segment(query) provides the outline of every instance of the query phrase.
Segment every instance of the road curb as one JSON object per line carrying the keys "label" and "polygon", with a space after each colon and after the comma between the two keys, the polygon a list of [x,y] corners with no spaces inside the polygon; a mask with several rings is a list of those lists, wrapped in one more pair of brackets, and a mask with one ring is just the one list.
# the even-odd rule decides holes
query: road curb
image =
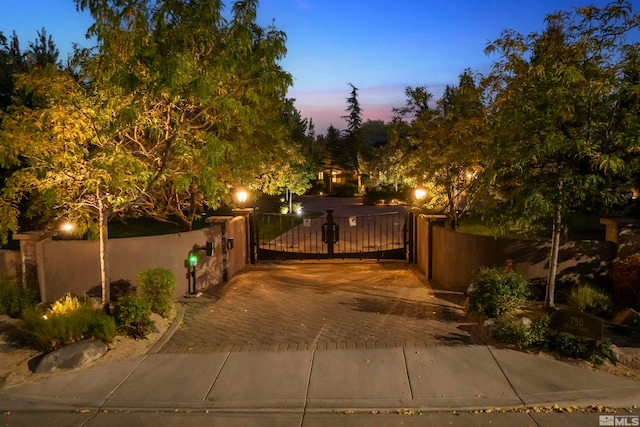
{"label": "road curb", "polygon": [[171,338],[182,322],[184,318],[185,310],[184,305],[179,302],[175,304],[176,311],[176,315],[172,323],[167,330],[157,342],[153,346],[148,352],[147,354],[157,354],[166,343]]}

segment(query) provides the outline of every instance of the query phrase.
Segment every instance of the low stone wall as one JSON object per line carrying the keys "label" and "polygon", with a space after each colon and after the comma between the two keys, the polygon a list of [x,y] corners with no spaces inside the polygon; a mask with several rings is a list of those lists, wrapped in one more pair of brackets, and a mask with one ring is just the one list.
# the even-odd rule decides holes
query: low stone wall
{"label": "low stone wall", "polygon": [[[418,218],[418,241],[431,239],[431,255],[427,249],[418,252],[418,265],[437,286],[454,290],[464,290],[470,285],[474,277],[482,267],[506,266],[507,260],[511,260],[514,270],[528,277],[532,282],[543,284],[547,280],[550,250],[550,242],[499,238],[457,232],[438,225],[430,227],[424,218]],[[616,245],[605,241],[567,241],[560,246],[557,281],[561,284],[587,280],[599,277],[606,272],[606,267],[616,254]]]}

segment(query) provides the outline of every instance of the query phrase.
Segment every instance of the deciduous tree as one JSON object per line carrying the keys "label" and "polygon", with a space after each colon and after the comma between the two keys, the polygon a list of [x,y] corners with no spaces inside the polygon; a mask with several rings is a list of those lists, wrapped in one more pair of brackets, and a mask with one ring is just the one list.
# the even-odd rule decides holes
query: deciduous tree
{"label": "deciduous tree", "polygon": [[[272,174],[270,182],[281,181],[285,173],[274,165],[292,164],[289,160],[299,158],[280,113],[286,108],[285,94],[292,78],[278,64],[286,52],[284,34],[272,26],[264,28],[256,24],[257,0],[235,1],[229,16],[221,2],[205,0],[75,0],[79,9],[88,10],[95,20],[88,33],[97,41],[97,48],[77,51],[76,59],[78,78],[50,67],[39,67],[20,78],[20,88],[43,101],[40,109],[18,106],[9,112],[2,126],[0,163],[8,164],[27,159],[26,167],[10,177],[3,191],[2,228],[14,228],[18,201],[36,191],[56,199],[57,215],[81,218],[86,225],[97,219],[101,245],[103,301],[109,303],[107,244],[107,220],[112,216],[131,212],[161,218],[174,214],[188,228],[203,203],[213,208],[230,199],[230,189],[238,184],[265,185],[265,176]],[[31,141],[33,146],[25,146],[23,141]]]}
{"label": "deciduous tree", "polygon": [[637,136],[631,137],[628,126],[622,123],[629,112],[621,112],[620,95],[625,84],[621,78],[624,52],[629,50],[624,37],[639,21],[628,2],[619,1],[602,8],[591,6],[547,15],[545,31],[524,36],[514,31],[504,31],[501,37],[488,45],[487,53],[499,56],[487,81],[493,101],[493,123],[495,135],[491,150],[495,159],[492,175],[499,190],[496,194],[503,223],[512,220],[521,228],[544,226],[552,228],[552,242],[546,304],[553,307],[559,245],[564,217],[571,212],[609,204],[621,194],[616,177],[628,166],[628,155],[633,145],[637,146]]}

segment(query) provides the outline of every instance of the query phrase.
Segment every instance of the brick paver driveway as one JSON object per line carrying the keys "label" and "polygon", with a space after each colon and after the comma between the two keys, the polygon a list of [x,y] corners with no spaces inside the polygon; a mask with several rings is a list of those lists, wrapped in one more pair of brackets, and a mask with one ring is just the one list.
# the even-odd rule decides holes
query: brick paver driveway
{"label": "brick paver driveway", "polygon": [[460,302],[460,294],[444,299],[446,295],[432,290],[423,278],[404,262],[346,261],[288,261],[284,262],[262,262],[248,267],[225,284],[208,290],[199,298],[182,300],[185,310],[184,318],[179,328],[160,350],[161,353],[200,353],[224,351],[297,350],[303,349],[372,348],[406,346],[454,345],[477,342],[470,333],[471,322],[465,318],[462,308],[450,300]]}

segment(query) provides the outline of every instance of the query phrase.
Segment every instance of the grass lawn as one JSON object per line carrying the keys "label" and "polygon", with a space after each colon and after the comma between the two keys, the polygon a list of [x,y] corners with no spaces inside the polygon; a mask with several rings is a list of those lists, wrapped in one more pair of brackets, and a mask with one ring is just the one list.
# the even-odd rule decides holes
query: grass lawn
{"label": "grass lawn", "polygon": [[290,214],[274,214],[262,215],[258,214],[258,227],[261,244],[266,243],[284,234],[291,229],[303,223],[303,218],[317,218],[322,216],[323,212],[315,212],[306,212],[302,215]]}
{"label": "grass lawn", "polygon": [[[563,221],[568,230],[568,238],[571,240],[605,240],[605,226],[600,223],[600,216],[591,216],[579,214],[574,214]],[[513,231],[508,232],[505,234],[498,234],[497,230],[483,221],[479,216],[472,216],[463,219],[459,225],[458,231],[471,234],[532,240],[549,240],[551,237],[551,229],[545,230],[541,230],[534,234],[525,234]]]}

